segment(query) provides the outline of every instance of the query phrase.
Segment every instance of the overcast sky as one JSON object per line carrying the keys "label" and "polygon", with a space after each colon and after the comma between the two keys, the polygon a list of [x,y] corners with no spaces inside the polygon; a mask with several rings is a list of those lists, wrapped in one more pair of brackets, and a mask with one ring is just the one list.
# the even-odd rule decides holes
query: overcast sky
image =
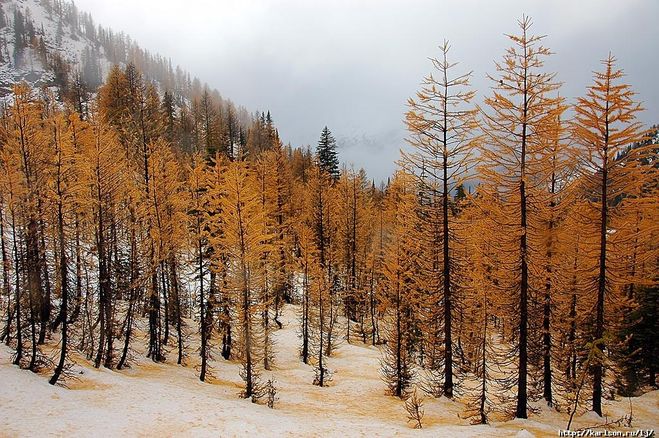
{"label": "overcast sky", "polygon": [[612,51],[647,110],[641,116],[645,123],[659,123],[659,87],[655,79],[659,73],[659,0],[508,0],[504,1],[376,0],[280,0],[75,0],[80,9],[91,12],[97,22],[132,36],[143,47],[168,57],[249,111],[270,110],[284,142],[315,147],[322,128],[327,125],[338,140],[341,159],[366,169],[377,181],[387,177],[393,170],[405,137],[404,116],[406,99],[414,93],[423,77],[432,70],[428,57],[438,56],[437,46],[446,38],[452,43],[451,57],[465,71],[474,70],[473,83],[480,100],[491,93],[485,74],[494,72],[494,60],[500,60],[509,43],[504,33],[517,33],[517,20],[524,13],[533,17],[533,33],[547,35],[544,44],[556,53],[546,63],[548,71],[557,71],[564,85],[560,93],[570,99],[583,94],[601,60]]}

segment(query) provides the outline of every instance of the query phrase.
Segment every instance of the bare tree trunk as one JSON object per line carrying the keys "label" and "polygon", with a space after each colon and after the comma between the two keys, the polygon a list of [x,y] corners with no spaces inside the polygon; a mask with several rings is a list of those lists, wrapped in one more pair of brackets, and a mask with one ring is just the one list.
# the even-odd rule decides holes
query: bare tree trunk
{"label": "bare tree trunk", "polygon": [[[205,381],[206,375],[208,354],[207,349],[208,333],[209,331],[207,325],[208,319],[206,313],[206,298],[204,292],[204,281],[203,258],[203,247],[201,239],[198,239],[197,258],[197,273],[199,280],[200,326],[201,345],[200,350],[201,362],[200,375],[199,377],[201,381]],[[197,232],[201,234],[200,224],[198,220],[197,225]]]}
{"label": "bare tree trunk", "polygon": [[183,352],[182,319],[182,310],[181,301],[176,259],[176,258],[173,252],[170,256],[169,263],[170,281],[171,289],[175,306],[175,315],[174,315],[176,327],[178,350],[177,364],[182,364],[183,358]]}
{"label": "bare tree trunk", "polygon": [[16,332],[17,346],[15,356],[13,363],[15,365],[20,365],[23,358],[23,342],[21,318],[21,278],[19,266],[18,236],[16,232],[15,215],[13,211],[11,213],[12,218],[11,223],[13,251],[14,264],[15,280],[15,296],[16,318]]}
{"label": "bare tree trunk", "polygon": [[61,349],[59,361],[54,373],[49,382],[52,385],[56,384],[60,377],[64,369],[68,345],[68,268],[64,230],[63,211],[61,197],[61,193],[58,180],[58,191],[60,191],[60,200],[58,204],[58,235],[60,254],[60,274],[61,296],[61,308],[60,312],[61,316],[62,333],[61,342]]}
{"label": "bare tree trunk", "polygon": [[34,218],[29,218],[28,223],[26,241],[26,262],[27,268],[30,315],[32,350],[31,360],[28,368],[36,372],[37,348],[36,320],[40,310],[43,297],[41,281],[41,276],[39,258],[39,243],[38,238],[37,223]]}
{"label": "bare tree trunk", "polygon": [[600,234],[600,243],[599,266],[596,313],[595,336],[596,347],[601,354],[595,360],[592,366],[593,376],[593,396],[592,408],[595,413],[601,417],[602,413],[601,401],[602,395],[602,389],[603,367],[601,361],[601,357],[604,347],[603,339],[604,331],[604,305],[606,286],[606,263],[607,241],[608,203],[608,183],[607,168],[608,164],[607,160],[608,148],[608,121],[607,124],[607,132],[605,135],[604,162],[602,168]]}
{"label": "bare tree trunk", "polygon": [[301,356],[304,364],[309,364],[309,318],[310,304],[308,270],[308,264],[305,260],[303,281],[302,314],[302,345]]}
{"label": "bare tree trunk", "polygon": [[137,246],[135,228],[135,219],[131,210],[131,226],[130,249],[130,268],[129,291],[129,304],[126,316],[125,324],[124,344],[121,357],[116,368],[120,370],[126,366],[130,342],[132,334],[132,330],[133,316],[135,311],[134,307],[137,300],[137,282],[139,275],[137,265]]}
{"label": "bare tree trunk", "polygon": [[11,341],[11,326],[16,306],[12,307],[11,298],[11,289],[9,281],[10,269],[9,265],[10,263],[6,248],[4,224],[4,199],[0,198],[0,244],[2,260],[3,280],[3,285],[2,287],[4,294],[7,298],[7,307],[6,324],[0,340],[6,342],[6,345],[9,345]]}

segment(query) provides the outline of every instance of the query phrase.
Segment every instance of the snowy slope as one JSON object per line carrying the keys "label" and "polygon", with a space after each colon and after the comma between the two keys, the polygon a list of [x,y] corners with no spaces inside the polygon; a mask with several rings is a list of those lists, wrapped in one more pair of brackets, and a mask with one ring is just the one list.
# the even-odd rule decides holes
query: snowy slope
{"label": "snowy slope", "polygon": [[[277,367],[264,378],[275,377],[280,398],[274,410],[237,398],[241,387],[238,364],[220,359],[212,362],[214,378],[211,383],[201,383],[193,366],[197,358],[191,351],[190,366],[183,367],[172,364],[155,364],[143,358],[131,369],[120,372],[93,368],[89,362],[79,357],[74,369],[80,380],[69,383],[69,389],[49,386],[46,376],[36,375],[10,365],[10,350],[0,346],[0,436],[218,436],[303,436],[307,437],[358,436],[488,436],[554,436],[567,422],[564,416],[546,408],[530,419],[473,427],[457,416],[464,409],[460,403],[442,399],[425,401],[424,430],[415,430],[408,424],[402,401],[384,394],[384,385],[379,376],[379,349],[370,346],[342,344],[328,364],[334,372],[332,387],[320,388],[312,385],[313,370],[298,360],[297,306],[287,306],[283,315],[284,328],[275,333]],[[659,392],[655,391],[633,400],[635,428],[656,428],[659,417]],[[621,417],[630,409],[627,400],[605,405],[605,412],[611,419]],[[603,420],[588,414],[576,420],[576,427],[595,425]],[[146,343],[137,339],[136,345]]]}
{"label": "snowy slope", "polygon": [[[59,55],[68,68],[69,77],[79,70],[88,86],[96,86],[102,81],[115,63],[123,66],[129,62],[134,63],[146,79],[158,85],[161,92],[168,90],[177,97],[190,99],[190,93],[197,92],[205,85],[181,68],[172,64],[171,60],[146,51],[127,35],[96,25],[90,15],[79,11],[71,0],[0,0],[5,25],[0,27],[0,98],[10,96],[12,84],[25,80],[35,88],[54,85],[56,78],[51,64],[54,54]],[[22,17],[29,21],[34,31],[33,38],[21,52],[16,52],[16,18],[15,11],[19,11]],[[47,55],[47,63],[34,46],[42,42]]]}
{"label": "snowy slope", "polygon": [[54,78],[52,71],[41,62],[34,49],[30,47],[26,48],[20,64],[14,59],[15,43],[13,16],[16,9],[20,10],[23,15],[31,17],[36,31],[39,37],[43,36],[46,47],[49,51],[57,52],[69,63],[74,67],[79,66],[85,48],[91,46],[91,42],[85,38],[73,37],[70,32],[65,32],[60,44],[56,44],[57,23],[54,18],[50,17],[38,0],[13,0],[1,2],[8,24],[0,30],[0,34],[5,44],[3,48],[3,59],[0,65],[0,94],[4,96],[9,93],[11,85],[24,80],[35,87],[39,87],[51,84]]}

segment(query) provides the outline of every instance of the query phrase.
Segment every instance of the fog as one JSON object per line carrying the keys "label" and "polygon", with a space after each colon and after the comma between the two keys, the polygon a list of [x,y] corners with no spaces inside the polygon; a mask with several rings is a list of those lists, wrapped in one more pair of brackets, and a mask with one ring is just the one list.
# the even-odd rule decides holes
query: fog
{"label": "fog", "polygon": [[524,13],[533,18],[533,34],[547,35],[543,43],[556,53],[547,59],[546,70],[558,72],[558,79],[564,83],[560,93],[573,102],[592,80],[592,71],[601,69],[600,61],[613,52],[646,109],[640,118],[647,123],[659,123],[659,88],[656,84],[659,49],[659,2],[653,0],[487,1],[321,1],[286,0],[278,1],[142,0],[77,0],[78,7],[91,13],[98,23],[129,34],[142,46],[167,57],[250,111],[270,110],[284,142],[297,146],[315,145],[322,129],[327,124],[339,143],[340,160],[366,169],[377,182],[392,173],[406,134],[403,122],[407,98],[414,94],[424,76],[432,71],[428,57],[439,56],[438,47],[445,38],[451,42],[451,59],[460,63],[456,71],[473,71],[472,83],[480,101],[491,92],[486,73],[494,73],[494,60],[499,60],[510,43],[505,35],[518,32],[517,21]]}

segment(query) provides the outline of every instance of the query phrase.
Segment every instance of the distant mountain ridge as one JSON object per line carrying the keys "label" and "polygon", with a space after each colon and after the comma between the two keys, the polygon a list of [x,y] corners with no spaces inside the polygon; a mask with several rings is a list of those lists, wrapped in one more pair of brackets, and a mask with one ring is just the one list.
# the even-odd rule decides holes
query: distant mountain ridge
{"label": "distant mountain ridge", "polygon": [[[113,64],[124,66],[130,63],[134,64],[147,81],[154,83],[161,93],[170,92],[178,106],[201,95],[207,86],[179,66],[174,66],[171,60],[142,48],[130,36],[96,24],[90,14],[78,10],[75,3],[64,0],[1,0],[0,5],[0,98],[10,96],[12,84],[24,81],[36,88],[46,87],[61,88],[76,74],[92,91],[103,82]],[[212,90],[212,94],[221,100],[219,92]]]}

